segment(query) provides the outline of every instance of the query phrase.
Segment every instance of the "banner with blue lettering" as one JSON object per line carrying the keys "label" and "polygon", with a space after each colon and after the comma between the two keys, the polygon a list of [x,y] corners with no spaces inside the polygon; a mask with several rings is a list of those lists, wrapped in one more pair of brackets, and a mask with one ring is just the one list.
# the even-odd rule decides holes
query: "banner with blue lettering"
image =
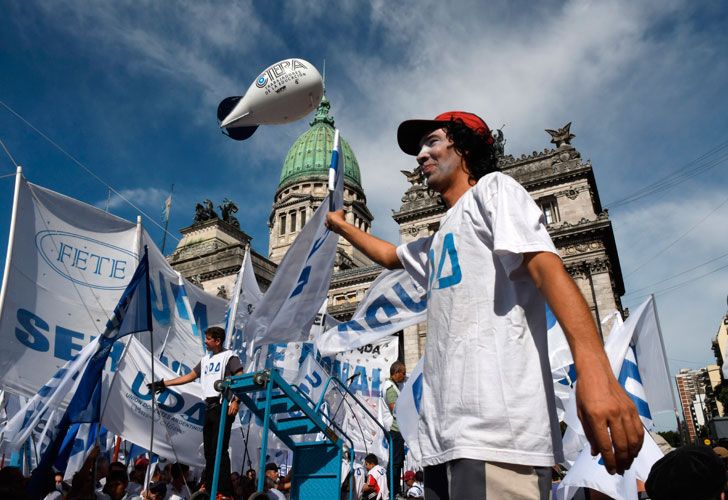
{"label": "banner with blue lettering", "polygon": [[[102,419],[102,424],[110,431],[141,447],[148,447],[150,440],[150,424],[152,416],[152,395],[146,387],[152,370],[150,354],[137,339],[132,338],[129,343],[127,352],[119,364],[117,373],[108,389],[104,389],[104,398],[108,397]],[[201,386],[198,382],[169,388],[158,396],[155,415],[154,452],[172,461],[176,460],[192,466],[204,466],[204,456],[202,448],[202,432],[204,409]],[[155,378],[160,379],[171,379],[177,376],[174,372],[157,361],[154,366]]]}
{"label": "banner with blue lettering", "polygon": [[[137,266],[135,224],[73,199],[29,183],[20,178],[17,214],[11,261],[6,280],[6,293],[0,316],[0,374],[3,387],[30,397],[66,363],[79,353],[92,337],[100,335]],[[120,357],[122,345],[117,345],[111,352],[112,363]]]}
{"label": "banner with blue lettering", "polygon": [[246,337],[253,338],[256,345],[301,341],[306,340],[315,317],[328,292],[338,240],[338,235],[328,230],[324,224],[329,207],[329,197],[332,197],[334,210],[340,209],[343,205],[343,182],[344,178],[343,165],[340,160],[336,175],[336,189],[326,197],[298,235],[279,266],[274,279],[246,326]]}
{"label": "banner with blue lettering", "polygon": [[[208,294],[179,275],[170,265],[159,249],[154,244],[151,237],[144,229],[141,242],[149,247],[150,271],[150,283],[152,298],[152,310],[154,333],[154,352],[163,364],[176,373],[186,374],[196,365],[205,353],[203,335],[208,326],[224,326],[228,303],[224,299]],[[150,348],[149,339],[141,339],[146,349]]]}
{"label": "banner with blue lettering", "polygon": [[361,347],[383,339],[407,327],[426,320],[426,291],[416,283],[405,270],[384,270],[372,284],[364,298],[360,303],[350,321],[343,322],[328,330],[315,339],[316,347],[324,356]]}

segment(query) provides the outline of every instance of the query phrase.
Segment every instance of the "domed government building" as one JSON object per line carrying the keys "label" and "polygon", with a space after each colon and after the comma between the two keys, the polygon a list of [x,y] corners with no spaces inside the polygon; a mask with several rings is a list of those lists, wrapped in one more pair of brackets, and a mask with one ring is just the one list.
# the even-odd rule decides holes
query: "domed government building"
{"label": "domed government building", "polygon": [[[574,137],[568,124],[559,130],[548,130],[553,147],[518,156],[503,154],[503,134],[497,133],[500,150],[499,169],[522,184],[543,210],[548,229],[568,271],[575,280],[605,335],[610,325],[601,326],[601,319],[614,310],[623,312],[620,298],[624,293],[624,285],[611,222],[607,210],[601,205],[592,165],[570,144]],[[326,196],[329,164],[334,135],[334,118],[330,112],[330,103],[325,95],[307,131],[297,138],[285,156],[269,219],[269,243],[267,256],[261,255],[250,247],[251,238],[231,219],[213,217],[195,222],[181,231],[183,237],[168,260],[175,269],[208,292],[225,297],[231,292],[246,249],[250,248],[253,266],[261,290],[266,290],[275,275],[276,268],[300,231]],[[329,296],[327,313],[339,320],[349,319],[370,285],[383,269],[340,237]],[[438,196],[419,181],[420,177],[414,173],[406,176],[411,185],[403,194],[400,207],[393,211],[393,217],[399,226],[401,242],[406,242],[435,233],[445,209]],[[344,170],[344,201],[348,221],[366,232],[371,232],[373,217],[366,204],[366,196],[361,184],[361,172],[353,150],[343,136],[341,142]],[[409,366],[414,366],[424,350],[426,327],[422,324],[399,331],[400,358]]]}

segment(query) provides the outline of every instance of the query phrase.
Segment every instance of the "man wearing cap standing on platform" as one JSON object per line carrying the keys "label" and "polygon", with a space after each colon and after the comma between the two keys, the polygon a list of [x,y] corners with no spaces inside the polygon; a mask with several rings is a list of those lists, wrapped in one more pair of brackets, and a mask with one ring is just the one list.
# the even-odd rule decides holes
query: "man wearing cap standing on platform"
{"label": "man wearing cap standing on platform", "polygon": [[544,297],[558,319],[571,346],[577,373],[577,409],[594,454],[602,453],[607,471],[622,473],[641,449],[643,429],[634,405],[614,377],[587,304],[564,267],[545,227],[543,214],[525,189],[510,177],[498,172],[493,137],[484,120],[471,113],[456,111],[441,114],[433,120],[410,120],[399,125],[398,142],[403,152],[415,156],[429,188],[439,193],[447,209],[436,234],[396,247],[345,222],[343,211],[329,213],[326,225],[385,268],[405,268],[428,292],[427,339],[425,346],[419,440],[425,472],[425,495],[426,499],[473,498],[547,498],[551,481],[539,481],[539,470],[562,459],[561,440],[556,416],[547,347]]}

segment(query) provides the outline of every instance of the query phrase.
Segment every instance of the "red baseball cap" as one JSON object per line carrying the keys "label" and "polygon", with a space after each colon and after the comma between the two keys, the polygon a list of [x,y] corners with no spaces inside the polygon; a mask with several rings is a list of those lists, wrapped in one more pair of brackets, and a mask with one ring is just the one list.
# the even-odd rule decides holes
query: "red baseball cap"
{"label": "red baseball cap", "polygon": [[461,111],[448,111],[437,116],[432,120],[409,120],[402,122],[399,126],[397,133],[398,144],[404,153],[415,156],[420,152],[420,142],[425,134],[442,127],[450,121],[457,121],[479,134],[486,136],[488,144],[493,144],[493,139],[489,128],[483,119],[472,113]]}
{"label": "red baseball cap", "polygon": [[410,480],[414,480],[416,476],[414,471],[409,470],[404,473],[402,477],[402,480],[406,481]]}

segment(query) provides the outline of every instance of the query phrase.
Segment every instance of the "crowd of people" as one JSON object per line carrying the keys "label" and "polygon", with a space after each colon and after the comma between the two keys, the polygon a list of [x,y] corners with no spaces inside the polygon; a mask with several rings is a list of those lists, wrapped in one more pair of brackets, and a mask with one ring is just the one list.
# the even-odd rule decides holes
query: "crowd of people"
{"label": "crowd of people", "polygon": [[[204,482],[200,481],[189,467],[178,463],[152,464],[152,475],[146,487],[145,482],[149,461],[145,456],[139,457],[128,466],[121,462],[111,462],[99,452],[98,448],[93,448],[80,470],[74,476],[70,483],[64,481],[63,473],[57,472],[45,487],[43,500],[191,500],[208,498]],[[687,445],[671,451],[654,464],[647,480],[637,486],[640,500],[726,500],[728,492],[728,449],[722,446],[711,448],[700,445]],[[292,470],[281,476],[279,466],[271,462],[266,465],[263,491],[257,491],[257,471],[251,468],[243,472],[232,471],[233,495],[223,497],[238,500],[284,500],[290,498]],[[354,500],[384,500],[389,499],[388,470],[380,465],[377,455],[370,454],[365,457],[364,464],[354,463],[349,474],[342,474],[341,500],[349,499],[350,484],[354,489],[351,496]],[[0,499],[31,499],[25,488],[28,480],[17,467],[7,466],[0,470]],[[425,498],[423,470],[407,470],[394,481],[402,487],[395,497],[399,500],[415,500]],[[584,489],[575,498],[582,500],[604,500],[610,498],[594,490]],[[554,497],[560,474],[555,467],[554,482]],[[348,462],[344,467],[349,470]]]}
{"label": "crowd of people", "polygon": [[[198,472],[183,463],[150,463],[146,456],[141,456],[128,465],[119,461],[110,462],[95,446],[70,482],[65,481],[63,472],[55,472],[43,487],[40,499],[47,500],[198,500],[209,498],[209,491]],[[265,466],[263,490],[258,490],[258,475],[256,469],[250,468],[244,473],[235,471],[231,472],[232,495],[218,495],[219,500],[287,500],[290,496],[292,476],[292,468],[283,476],[278,464],[271,462]],[[351,470],[362,471],[361,480],[353,479],[354,489],[352,498],[356,500],[383,500],[389,498],[387,469],[381,466],[376,455],[370,453],[364,460],[364,465],[354,464]],[[30,478],[24,476],[19,468],[14,466],[5,466],[0,471],[0,499],[31,500],[27,486]],[[398,498],[416,499],[424,497],[422,471],[406,471],[397,482],[405,486]],[[342,478],[342,499],[349,499],[348,462]],[[147,474],[151,466],[151,475],[147,483]]]}
{"label": "crowd of people", "polygon": [[[65,481],[63,472],[55,472],[42,487],[40,499],[47,500],[198,500],[209,498],[209,491],[199,472],[186,465],[178,463],[152,463],[143,455],[128,465],[119,461],[110,462],[108,458],[99,452],[99,448],[94,446],[79,470],[74,474],[71,481]],[[228,500],[270,499],[277,500],[289,498],[291,486],[291,473],[280,475],[278,465],[272,462],[265,465],[264,491],[258,491],[258,474],[253,467],[244,472],[233,471],[231,475],[232,495],[219,495],[218,498]],[[5,466],[0,471],[0,499],[34,500],[27,487],[30,478],[23,475],[19,467]],[[151,466],[151,477],[147,480],[147,474]]]}

